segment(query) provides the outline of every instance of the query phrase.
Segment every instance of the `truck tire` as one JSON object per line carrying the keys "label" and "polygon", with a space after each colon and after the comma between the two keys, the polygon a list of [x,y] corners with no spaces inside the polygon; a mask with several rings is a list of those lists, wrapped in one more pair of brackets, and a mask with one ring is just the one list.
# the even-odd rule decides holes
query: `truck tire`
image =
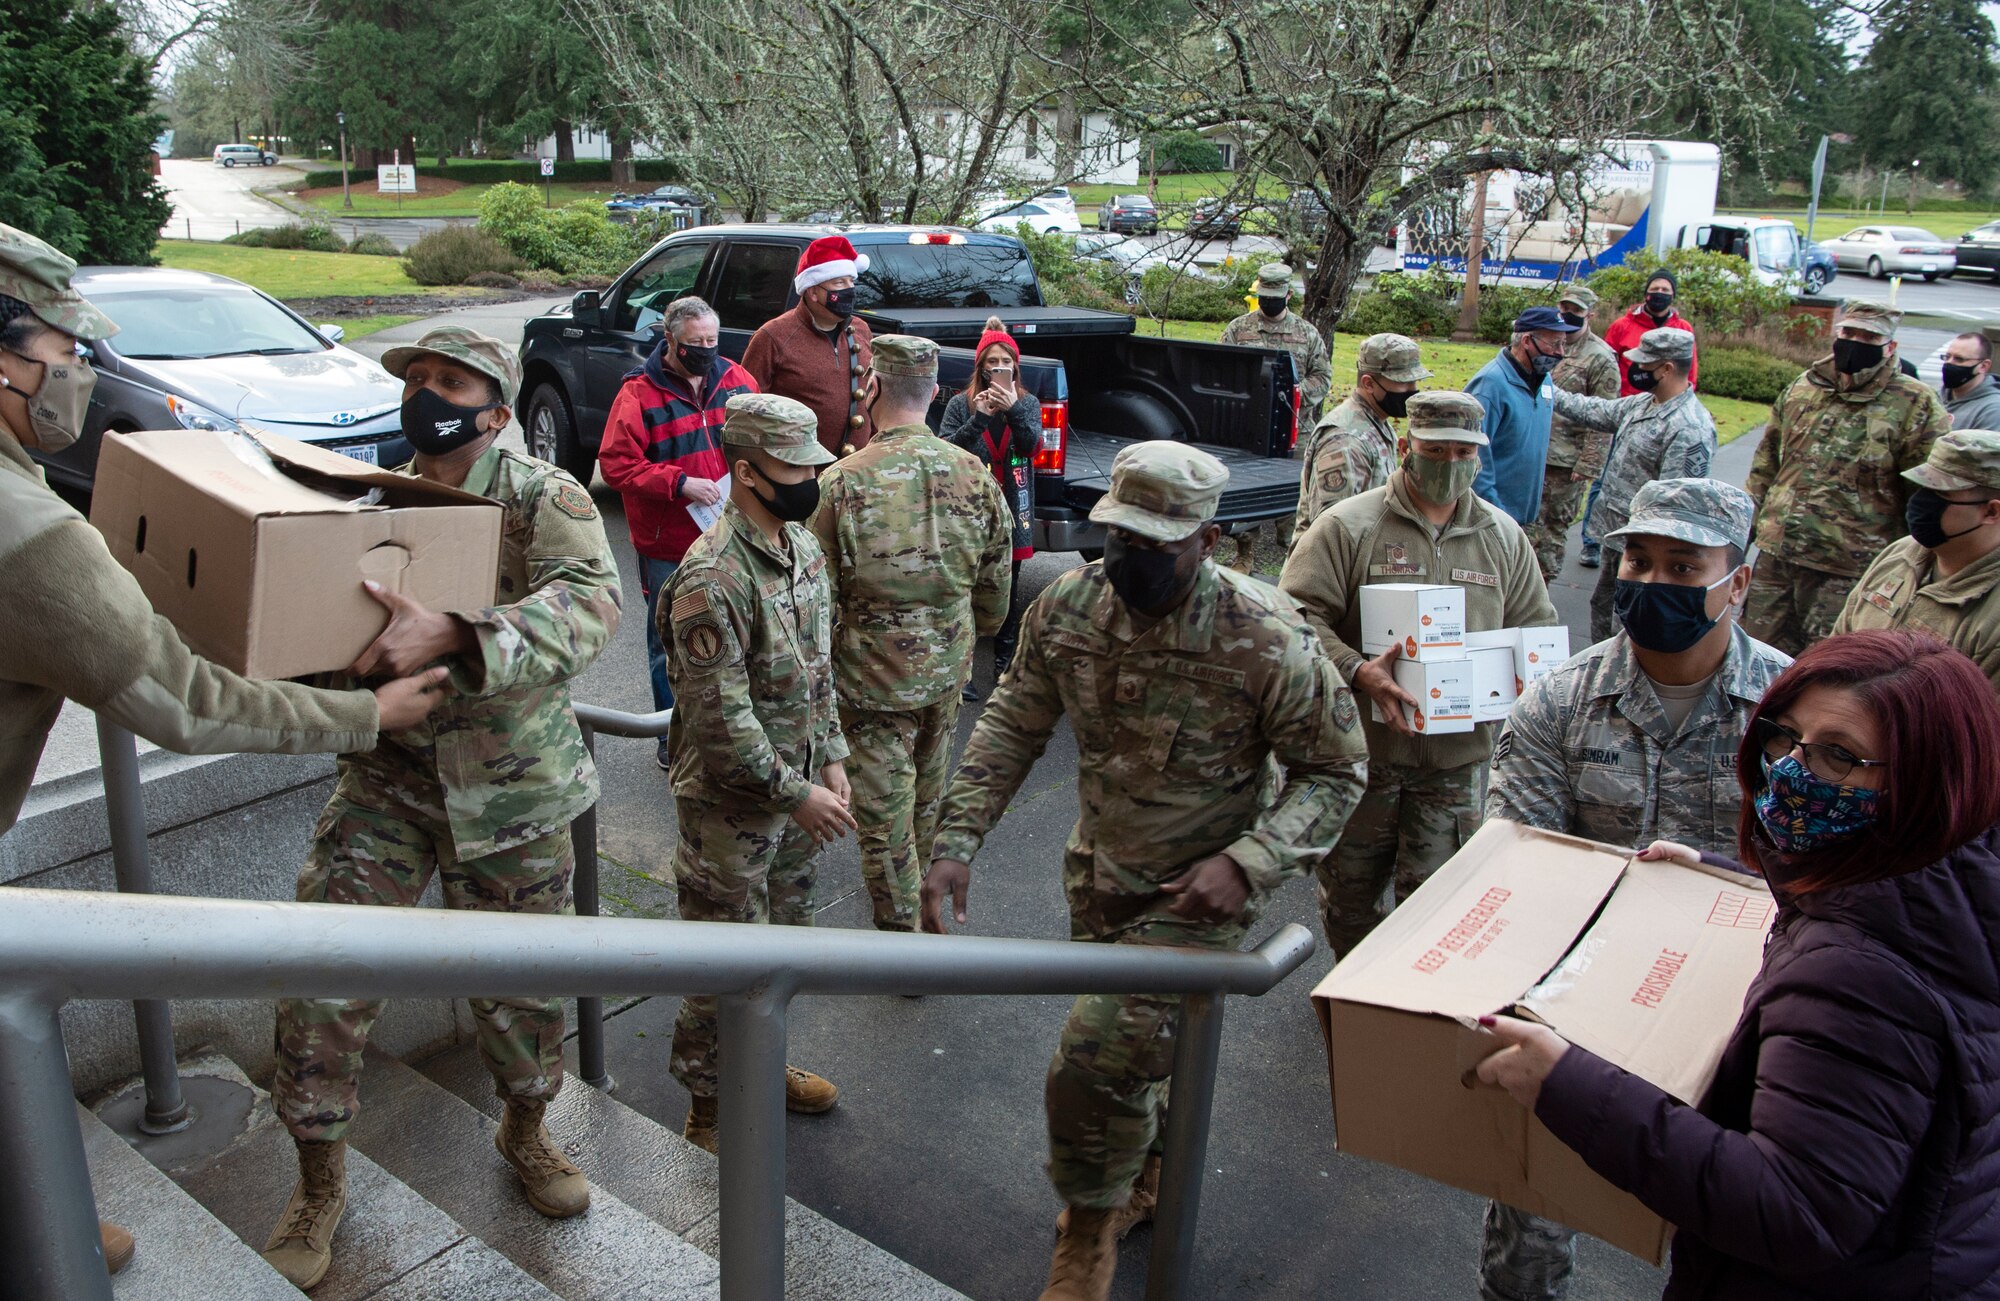
{"label": "truck tire", "polygon": [[524,437],[528,454],[558,466],[587,488],[595,474],[595,456],[580,446],[565,398],[553,384],[543,383],[534,388],[523,417]]}

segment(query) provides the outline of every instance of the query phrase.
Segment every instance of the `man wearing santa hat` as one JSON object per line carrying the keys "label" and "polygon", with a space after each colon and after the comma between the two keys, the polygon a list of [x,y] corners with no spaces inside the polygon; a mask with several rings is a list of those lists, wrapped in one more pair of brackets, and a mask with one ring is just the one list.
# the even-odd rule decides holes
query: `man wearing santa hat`
{"label": "man wearing santa hat", "polygon": [[873,360],[869,325],[853,316],[856,278],[870,263],[844,236],[834,235],[814,240],[801,255],[793,283],[800,300],[794,309],[762,324],[748,343],[741,363],[765,392],[786,396],[809,406],[817,415],[819,443],[837,457],[866,446],[873,429],[861,402],[862,378]]}

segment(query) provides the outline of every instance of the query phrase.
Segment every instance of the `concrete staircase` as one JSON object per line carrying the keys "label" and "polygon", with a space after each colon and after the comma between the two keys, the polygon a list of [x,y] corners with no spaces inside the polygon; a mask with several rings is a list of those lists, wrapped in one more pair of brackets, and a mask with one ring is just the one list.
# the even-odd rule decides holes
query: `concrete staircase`
{"label": "concrete staircase", "polygon": [[[468,1044],[413,1067],[371,1049],[363,1078],[360,1114],[349,1132],[349,1203],[335,1238],[335,1266],[311,1295],[318,1301],[713,1301],[719,1289],[716,1159],[632,1109],[570,1078],[546,1117],[552,1135],[592,1179],[592,1206],[584,1216],[556,1222],[533,1211],[494,1145],[501,1105],[475,1049]],[[291,1141],[261,1091],[227,1058],[211,1054],[182,1062],[183,1082],[198,1122],[183,1134],[152,1138],[135,1131],[143,1097],[136,1082],[80,1115],[100,1213],[133,1229],[140,1245],[134,1263],[113,1282],[119,1301],[251,1301],[300,1296],[257,1255],[286,1200],[297,1171]],[[818,1301],[964,1301],[957,1293],[804,1207],[787,1201],[788,1297]]]}

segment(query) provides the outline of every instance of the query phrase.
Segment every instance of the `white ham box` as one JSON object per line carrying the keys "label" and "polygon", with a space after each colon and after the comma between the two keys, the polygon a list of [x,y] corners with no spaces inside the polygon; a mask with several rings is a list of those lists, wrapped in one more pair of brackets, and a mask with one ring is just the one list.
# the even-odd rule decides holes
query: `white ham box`
{"label": "white ham box", "polygon": [[1563,624],[1537,627],[1511,628],[1466,634],[1465,641],[1468,650],[1505,647],[1511,651],[1515,666],[1515,694],[1523,692],[1528,684],[1550,673],[1570,657],[1569,629]]}
{"label": "white ham box", "polygon": [[1473,669],[1473,718],[1475,722],[1505,721],[1519,693],[1514,650],[1506,646],[1470,648],[1466,656]]}
{"label": "white ham box", "polygon": [[[1404,708],[1405,724],[1422,736],[1470,732],[1474,727],[1474,662],[1467,658],[1434,662],[1422,662],[1399,658],[1392,662],[1394,677],[1398,685],[1419,702],[1417,709]],[[1370,704],[1376,722],[1387,722],[1379,707]]]}
{"label": "white ham box", "polygon": [[1406,661],[1432,662],[1462,659],[1466,649],[1464,589],[1450,585],[1390,583],[1363,585],[1360,590],[1362,639],[1361,652],[1371,658],[1399,645]]}

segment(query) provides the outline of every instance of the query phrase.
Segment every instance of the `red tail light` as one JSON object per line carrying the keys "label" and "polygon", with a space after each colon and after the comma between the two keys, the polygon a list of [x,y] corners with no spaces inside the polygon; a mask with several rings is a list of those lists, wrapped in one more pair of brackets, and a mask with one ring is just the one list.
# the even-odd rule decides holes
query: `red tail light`
{"label": "red tail light", "polygon": [[1041,408],[1042,430],[1040,445],[1034,454],[1033,467],[1036,472],[1060,474],[1065,470],[1068,423],[1067,399],[1043,404]]}
{"label": "red tail light", "polygon": [[1295,386],[1291,398],[1290,440],[1288,446],[1291,450],[1296,450],[1299,436],[1299,416],[1302,404],[1302,391]]}

